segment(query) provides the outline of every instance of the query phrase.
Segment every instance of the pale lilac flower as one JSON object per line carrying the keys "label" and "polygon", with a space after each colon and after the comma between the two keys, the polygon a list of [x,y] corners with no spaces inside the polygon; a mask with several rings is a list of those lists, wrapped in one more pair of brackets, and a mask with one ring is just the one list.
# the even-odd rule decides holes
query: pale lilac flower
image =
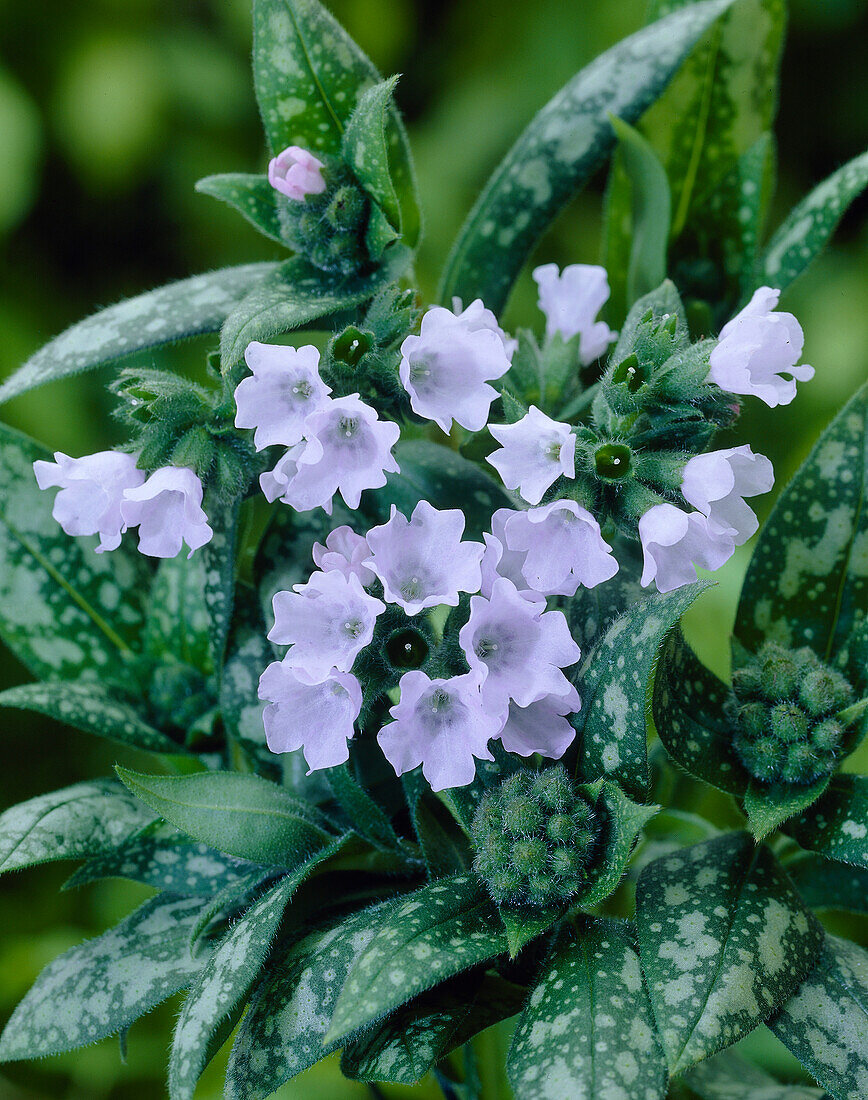
{"label": "pale lilac flower", "polygon": [[461,541],[466,519],[459,509],[439,511],[422,499],[416,506],[409,520],[392,505],[389,522],[369,531],[366,539],[373,555],[365,563],[382,581],[386,600],[400,605],[408,615],[415,615],[425,608],[444,604],[454,606],[458,604],[460,592],[475,592],[479,590],[481,579],[480,562],[485,548],[479,543]]}
{"label": "pale lilac flower", "polygon": [[126,490],[120,508],[124,528],[139,527],[139,551],[149,556],[164,558],[176,557],[185,542],[190,549],[188,556],[211,540],[213,533],[202,508],[203,488],[200,480],[193,470],[186,467],[169,466],[160,468],[153,472],[143,484]]}
{"label": "pale lilac flower", "polygon": [[662,503],[651,508],[640,518],[638,527],[644,555],[644,563],[641,584],[644,588],[654,580],[659,592],[667,592],[697,580],[696,564],[712,571],[718,568],[734,553],[735,543],[731,537],[713,533],[705,516],[697,512],[686,513],[670,503]]}
{"label": "pale lilac flower", "polygon": [[498,323],[494,313],[485,306],[481,299],[476,299],[464,310],[461,298],[454,296],[452,300],[452,312],[464,322],[470,331],[485,329],[495,332],[500,338],[503,344],[507,357],[511,360],[518,344],[517,339],[508,336]]}
{"label": "pale lilac flower", "polygon": [[307,486],[303,493],[296,484],[290,492],[290,489],[298,472],[298,459],[305,449],[305,443],[302,442],[288,449],[271,470],[260,474],[260,486],[264,496],[270,502],[280,499],[284,503],[290,505],[297,511],[307,511],[321,506],[327,514],[331,515],[333,508],[331,497],[324,498],[321,488],[316,484]]}
{"label": "pale lilac flower", "polygon": [[708,518],[708,530],[713,534],[731,537],[737,546],[743,544],[758,529],[758,520],[751,508],[746,504],[744,498],[768,492],[773,487],[774,475],[771,462],[763,455],[754,453],[748,445],[696,455],[687,462],[683,472],[682,493],[687,502]]}
{"label": "pale lilac flower", "polygon": [[365,591],[357,575],[346,576],[340,572],[314,572],[307,583],[294,585],[294,591],[278,591],[273,598],[274,625],[267,636],[272,641],[280,645],[293,645],[293,664],[312,676],[324,676],[332,666],[343,672],[349,672],[357,655],[371,642],[377,617],[385,610],[385,604]]}
{"label": "pale lilac flower", "polygon": [[536,268],[532,273],[539,290],[539,307],[546,317],[546,331],[549,338],[558,332],[566,340],[580,333],[579,355],[583,364],[587,365],[604,354],[617,336],[604,322],[595,319],[610,294],[605,268],[595,265],[574,264],[566,267],[559,273],[557,264],[551,263]]}
{"label": "pale lilac flower", "polygon": [[513,551],[526,551],[526,558],[521,571],[529,588],[546,595],[574,595],[580,585],[591,588],[613,577],[619,569],[611,548],[602,537],[599,524],[587,510],[571,500],[558,500],[549,504],[517,513],[505,522],[506,546]]}
{"label": "pale lilac flower", "polygon": [[507,548],[505,526],[511,516],[523,514],[515,510],[503,508],[498,510],[493,514],[491,523],[492,532],[483,534],[485,549],[481,562],[481,578],[480,593],[489,599],[494,581],[501,576],[510,579],[515,585],[518,591],[532,599],[540,595],[529,589],[522,570],[527,557],[526,551],[515,551]]}
{"label": "pale lilac flower", "polygon": [[500,740],[506,751],[525,757],[538,754],[551,759],[560,759],[575,737],[576,731],[565,716],[579,711],[581,704],[580,697],[572,684],[570,693],[562,696],[548,695],[524,708],[511,701]]}
{"label": "pale lilac flower", "polygon": [[504,577],[494,581],[490,598],[475,595],[470,600],[470,618],[459,632],[459,641],[472,672],[480,676],[482,697],[486,707],[499,708],[510,698],[523,708],[548,695],[566,696],[571,694],[571,685],[561,670],[577,662],[581,651],[570,634],[566,619],[561,611],[545,611],[545,600],[532,601],[521,596],[512,582]]}
{"label": "pale lilac flower", "polygon": [[382,728],[376,737],[381,749],[398,776],[420,765],[424,776],[434,791],[470,784],[475,776],[475,759],[492,760],[488,742],[497,736],[503,719],[483,709],[477,679],[471,673],[446,679],[431,679],[422,671],[409,671],[400,680],[400,702],[389,711],[394,720]]}
{"label": "pale lilac flower", "polygon": [[39,460],[33,464],[38,487],[43,490],[52,487],[60,487],[54,501],[52,514],[66,534],[74,536],[99,534],[100,538],[96,553],[117,549],[124,527],[120,506],[125,491],[142,485],[147,475],[136,467],[136,456],[118,451],[103,451],[76,459],[61,452],[55,452],[55,462]]}
{"label": "pale lilac flower", "polygon": [[374,409],[360,400],[358,393],[330,401],[307,418],[305,425],[306,440],[292,456],[284,456],[288,475],[294,462],[297,471],[288,479],[281,498],[299,512],[318,506],[330,513],[332,497],[339,491],[348,507],[354,509],[358,507],[362,491],[371,488],[379,488],[386,484],[386,472],[400,472],[391,450],[401,434],[397,423],[379,420]]}
{"label": "pale lilac flower", "polygon": [[341,526],[330,532],[326,539],[325,544],[315,543],[312,549],[312,557],[317,567],[326,572],[337,570],[347,576],[356,575],[364,586],[372,584],[376,578],[375,573],[362,563],[370,557],[371,552],[366,538],[356,533],[348,526]]}
{"label": "pale lilac flower", "polygon": [[401,344],[400,380],[410,397],[411,407],[418,415],[436,422],[447,433],[454,420],[470,431],[477,431],[486,425],[491,403],[499,394],[488,382],[499,378],[508,371],[510,364],[501,334],[482,323],[482,314],[475,303],[458,316],[443,307],[433,307],[423,316],[420,336],[410,335]]}
{"label": "pale lilac flower", "polygon": [[553,420],[532,404],[527,414],[514,425],[489,425],[489,432],[502,447],[488,456],[487,461],[497,469],[505,486],[510,489],[517,489],[522,497],[531,504],[537,505],[548,488],[562,475],[573,479],[575,475],[575,453],[576,439],[569,425]]}
{"label": "pale lilac flower", "polygon": [[272,187],[291,200],[303,202],[307,195],[324,193],[326,186],[322,173],[323,163],[307,150],[298,146],[289,146],[270,161],[268,168],[268,180]]}
{"label": "pale lilac flower", "polygon": [[241,381],[235,391],[236,412],[235,425],[240,428],[255,428],[254,443],[258,451],[275,444],[291,446],[303,439],[305,418],[326,403],[330,389],[319,377],[319,352],[314,346],[294,347],[266,344],[254,341],[247,345],[245,356],[247,365],[253,373]]}
{"label": "pale lilac flower", "polygon": [[315,770],[337,766],[349,759],[349,741],[354,735],[354,723],[361,711],[362,693],[358,680],[353,675],[333,669],[323,677],[311,677],[303,670],[294,666],[291,652],[282,661],[271,663],[260,676],[258,696],[271,704],[264,708],[263,719],[268,747],[274,753],[292,752],[302,747],[309,769],[308,774]]}
{"label": "pale lilac flower", "polygon": [[814,376],[814,368],[804,364],[796,366],[803,349],[804,339],[802,328],[792,314],[773,312],[779,301],[780,290],[764,286],[755,291],[750,302],[724,326],[710,357],[710,378],[722,389],[731,393],[757,396],[770,407],[788,404],[796,397],[796,380],[807,381]]}

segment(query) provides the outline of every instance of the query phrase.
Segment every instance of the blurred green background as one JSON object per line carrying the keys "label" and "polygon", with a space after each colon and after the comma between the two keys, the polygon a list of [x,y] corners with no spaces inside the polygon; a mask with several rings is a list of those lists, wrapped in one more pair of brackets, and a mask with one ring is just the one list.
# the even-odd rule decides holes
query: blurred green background
{"label": "blurred green background", "polygon": [[[266,162],[249,76],[250,0],[0,0],[0,379],[56,332],[103,304],[194,272],[245,260],[277,258],[277,251],[227,208],[192,190],[197,178],[216,171],[260,171]],[[398,95],[410,125],[428,230],[416,272],[429,297],[452,239],[484,179],[531,115],[583,64],[644,22],[646,0],[510,0],[332,0],[331,8],[384,73],[402,72]],[[794,0],[783,67],[778,128],[779,181],[772,224],[811,186],[865,147],[868,130],[868,0]],[[786,294],[783,305],[797,314],[806,332],[805,358],[818,373],[788,408],[772,410],[751,401],[737,435],[772,457],[781,485],[804,457],[820,430],[868,373],[868,202],[853,207],[826,255]],[[57,893],[70,868],[61,864],[0,879],[0,1020],[4,1019],[44,964],[67,947],[122,917],[146,892],[124,883],[102,884],[77,893]],[[170,1004],[132,1027],[127,1065],[123,1066],[115,1042],[34,1065],[3,1067],[0,1099],[129,1100],[164,1096],[165,1045],[177,1006]],[[0,808],[96,774],[106,774],[120,751],[37,717],[4,711]],[[52,446],[77,456],[117,440],[100,374],[53,385],[7,404],[2,418]],[[720,583],[691,614],[687,632],[710,665],[727,673],[725,641],[749,550],[747,546],[718,576]],[[596,262],[600,252],[601,175],[562,217],[538,251],[540,261]],[[374,1095],[366,1087],[343,1082],[332,1060],[280,1091],[279,1097],[330,1100]],[[527,273],[505,316],[506,327],[539,321]],[[149,354],[148,360],[183,368],[200,361],[206,342],[193,342],[178,352]],[[0,651],[0,686],[21,682],[28,676],[6,651]],[[210,1070],[199,1091],[203,1100],[220,1096],[219,1066]],[[765,1048],[787,1074],[794,1070],[776,1048]],[[385,1096],[411,1096],[410,1090],[384,1087]]]}

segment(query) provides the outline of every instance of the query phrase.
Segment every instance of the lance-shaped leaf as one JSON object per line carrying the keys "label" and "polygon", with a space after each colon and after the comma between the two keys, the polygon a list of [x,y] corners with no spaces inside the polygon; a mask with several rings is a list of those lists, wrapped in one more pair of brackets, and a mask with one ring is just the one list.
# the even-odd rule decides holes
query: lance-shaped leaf
{"label": "lance-shaped leaf", "polygon": [[811,1074],[837,1100],[862,1100],[868,1089],[868,953],[855,944],[828,934],[816,965],[795,994],[769,1023],[770,1028]]}
{"label": "lance-shaped leaf", "polygon": [[11,1016],[0,1038],[0,1061],[10,1061],[56,1054],[90,1044],[119,1032],[194,979],[204,959],[191,956],[188,945],[189,929],[203,903],[201,899],[161,895],[149,900],[116,927],[98,937],[75,946],[46,967]]}
{"label": "lance-shaped leaf", "polygon": [[475,874],[442,879],[417,891],[408,897],[381,922],[372,940],[356,960],[338,999],[326,1041],[339,1040],[366,1026],[437,983],[505,951],[507,946],[494,904]]}
{"label": "lance-shaped leaf", "polygon": [[868,151],[856,157],[839,169],[818,186],[794,208],[774,234],[767,246],[760,262],[755,281],[756,286],[766,284],[782,289],[788,286],[811,262],[823,249],[850,205],[868,185]]}
{"label": "lance-shaped leaf", "polygon": [[364,91],[348,121],[342,139],[342,150],[345,160],[366,191],[382,211],[391,227],[398,232],[401,226],[401,210],[391,177],[389,158],[388,121],[394,108],[393,95],[398,77],[394,77]]}
{"label": "lance-shaped leaf", "polygon": [[191,1100],[199,1078],[209,1059],[209,1044],[224,1020],[243,1004],[263,966],[281,922],[285,908],[296,885],[289,876],[279,881],[250,907],[229,929],[206,962],[197,981],[185,999],[174,1033],[169,1068],[169,1094],[172,1100]]}
{"label": "lance-shaped leaf", "polygon": [[125,878],[148,885],[175,895],[210,898],[229,884],[239,882],[255,866],[226,855],[202,843],[193,842],[164,823],[158,823],[142,830],[114,848],[91,858],[68,879],[63,888],[70,889],[112,877]]}
{"label": "lance-shaped leaf", "polygon": [[532,992],[516,1029],[506,1065],[515,1094],[525,1100],[547,1100],[552,1096],[567,1097],[640,1096],[647,1100],[661,1100],[666,1095],[668,1076],[665,1061],[654,1032],[654,1023],[638,959],[628,926],[615,920],[590,920],[583,928],[565,930]]}
{"label": "lance-shaped leaf", "polygon": [[316,932],[291,948],[281,957],[273,959],[267,975],[257,987],[233,1045],[227,1070],[225,1093],[227,1100],[264,1100],[283,1084],[331,1052],[336,1044],[324,1042],[337,998],[354,961],[374,936],[382,918],[394,902],[355,914],[323,932]]}
{"label": "lance-shaped leaf", "polygon": [[179,753],[184,751],[183,747],[145,721],[132,706],[120,700],[100,684],[62,681],[48,681],[17,686],[0,693],[0,707],[11,708],[40,713],[80,730],[126,745],[160,753]]}
{"label": "lance-shaped leaf", "polygon": [[678,1073],[740,1039],[785,1002],[811,968],[822,944],[822,930],[766,847],[757,848],[748,833],[732,833],[655,860],[643,870],[637,885],[636,918],[641,959],[659,1034],[671,1072]]}
{"label": "lance-shaped leaf", "polygon": [[34,798],[9,808],[0,817],[0,871],[7,871],[63,859],[76,859],[113,849],[154,819],[152,814],[112,779],[99,779],[84,782]]}
{"label": "lance-shaped leaf", "polygon": [[815,909],[837,909],[860,913],[868,911],[868,870],[860,867],[844,866],[811,853],[802,853],[795,862],[787,864],[787,871],[806,905]]}
{"label": "lance-shaped leaf", "polygon": [[208,516],[214,532],[210,541],[200,549],[204,572],[203,595],[205,608],[209,622],[210,646],[214,667],[218,668],[222,665],[226,643],[230,628],[235,599],[236,561],[239,509],[241,502],[240,496],[228,501],[222,501],[212,498],[207,501]]}
{"label": "lance-shaped leaf", "polygon": [[52,340],[20,367],[0,388],[0,403],[44,384],[115,360],[133,353],[201,334],[216,332],[239,302],[278,265],[271,263],[255,263],[226,268],[178,281],[113,305],[76,324]]}
{"label": "lance-shaped leaf", "polygon": [[868,544],[868,508],[865,501],[868,455],[868,383],[860,389],[827,428],[778,501],[760,533],[742,589],[735,627],[736,637],[747,650],[755,652],[767,638],[793,648],[809,644],[823,660],[830,661],[838,652],[862,614],[868,598],[868,571],[865,567],[865,555]]}
{"label": "lance-shaped leaf", "polygon": [[172,776],[145,775],[117,768],[120,778],[139,799],[188,835],[227,854],[259,863],[292,868],[323,847],[333,838],[319,823],[321,819],[317,812],[275,784],[250,774],[219,772]]}
{"label": "lance-shaped leaf", "polygon": [[77,679],[80,675],[106,680],[115,677],[134,690],[126,666],[142,627],[141,592],[147,588],[148,568],[143,558],[131,547],[122,546],[110,554],[95,554],[96,537],[70,539],[52,517],[53,493],[38,490],[33,471],[33,460],[51,459],[51,455],[31,439],[0,424],[0,637],[26,666],[41,679]]}
{"label": "lance-shaped leaf", "polygon": [[833,778],[825,794],[804,812],[786,824],[786,829],[803,847],[840,862],[868,868],[868,777],[842,774]]}
{"label": "lance-shaped leaf", "polygon": [[300,257],[295,257],[281,264],[229,313],[221,332],[221,357],[224,373],[239,364],[249,342],[256,340],[266,342],[369,300],[383,283],[399,276],[409,260],[409,254],[404,248],[391,251],[388,264],[369,274],[349,277],[330,275],[315,268]]}
{"label": "lance-shaped leaf", "polygon": [[708,585],[699,583],[666,593],[646,597],[615,620],[585,659],[577,681],[583,707],[572,719],[579,734],[578,769],[583,782],[605,776],[617,779],[633,796],[644,797],[648,788],[646,701],[649,680],[656,665],[660,646],[686,610]]}
{"label": "lance-shaped leaf", "polygon": [[691,1070],[683,1079],[689,1087],[691,1097],[695,1096],[700,1100],[829,1100],[823,1090],[803,1085],[783,1085],[755,1065],[732,1051],[724,1051]]}
{"label": "lance-shaped leaf", "polygon": [[723,710],[729,691],[725,684],[703,666],[684,639],[680,629],[675,629],[669,636],[662,648],[654,685],[652,706],[655,728],[669,755],[690,774],[724,791],[740,796],[744,794],[750,778],[732,746],[733,732]]}
{"label": "lance-shaped leaf", "polygon": [[[342,138],[361,95],[381,80],[380,74],[351,38],[317,0],[255,0],[253,66],[256,93],[268,141],[274,154],[293,144],[336,156],[341,154]],[[402,231],[406,243],[412,247],[419,241],[420,219],[411,150],[400,116],[392,102],[386,120],[386,140],[393,183],[400,200]]]}
{"label": "lance-shaped leaf", "polygon": [[205,676],[213,672],[214,664],[210,638],[210,621],[205,602],[205,563],[201,551],[188,558],[184,553],[160,562],[147,598],[147,617],[144,637],[147,653],[160,661],[175,660],[193,668]]}
{"label": "lance-shaped leaf", "polygon": [[459,826],[440,800],[432,793],[419,768],[400,777],[411,820],[431,878],[437,878],[469,870],[472,866],[473,856],[466,834]]}
{"label": "lance-shaped leaf", "polygon": [[669,16],[623,40],[574,77],[533,119],[491,178],[460,233],[447,264],[440,293],[441,300],[449,302],[454,294],[467,301],[481,296],[488,307],[499,313],[521,266],[547,225],[608,155],[616,140],[607,116],[611,113],[632,124],[662,91],[694,44],[729,4],[729,0],[708,0]]}
{"label": "lance-shaped leaf", "polygon": [[209,176],[199,180],[195,186],[196,191],[213,197],[232,207],[260,232],[280,244],[285,244],[282,238],[276,203],[276,193],[264,174],[227,173]]}
{"label": "lance-shaped leaf", "polygon": [[388,816],[383,809],[355,778],[349,764],[326,769],[325,778],[339,805],[343,809],[356,832],[375,847],[393,851],[400,846],[400,841]]}

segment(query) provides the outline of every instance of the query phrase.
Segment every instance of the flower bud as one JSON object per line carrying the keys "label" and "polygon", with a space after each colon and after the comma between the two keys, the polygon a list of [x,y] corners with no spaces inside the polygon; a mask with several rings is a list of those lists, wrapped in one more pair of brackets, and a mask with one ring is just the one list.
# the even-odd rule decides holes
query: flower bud
{"label": "flower bud", "polygon": [[799,700],[807,712],[813,717],[818,717],[838,711],[849,703],[854,691],[841,674],[832,668],[824,667],[809,670],[804,676],[799,687]]}

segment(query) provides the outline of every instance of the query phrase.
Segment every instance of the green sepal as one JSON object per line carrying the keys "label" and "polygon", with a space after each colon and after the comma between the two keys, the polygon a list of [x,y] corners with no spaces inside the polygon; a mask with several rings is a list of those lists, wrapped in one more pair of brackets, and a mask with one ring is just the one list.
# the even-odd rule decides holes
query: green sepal
{"label": "green sepal", "polygon": [[661,1041],[671,1073],[676,1074],[744,1037],[790,997],[815,961],[823,940],[822,928],[800,900],[788,878],[765,846],[756,847],[748,833],[731,833],[657,859],[643,869],[636,888],[636,919],[642,964]]}
{"label": "green sepal", "polygon": [[198,773],[181,776],[144,775],[117,766],[117,773],[130,790],[148,806],[191,837],[230,855],[271,866],[292,868],[307,859],[334,838],[322,826],[322,818],[314,808],[293,797],[279,786],[253,775],[227,772]]}
{"label": "green sepal", "polygon": [[275,191],[264,174],[226,173],[201,178],[195,185],[196,191],[213,197],[229,205],[239,213],[262,234],[280,244],[287,244],[282,238]]}
{"label": "green sepal", "polygon": [[786,830],[802,847],[818,853],[828,859],[868,869],[868,777],[848,774],[842,774],[833,778],[824,794],[806,810],[786,823]]}
{"label": "green sepal", "polygon": [[532,991],[517,1026],[506,1064],[515,1095],[523,1100],[545,1100],[554,1094],[565,1097],[642,1096],[644,1100],[664,1100],[668,1081],[665,1061],[654,1033],[654,1023],[629,925],[611,919],[590,919],[574,927],[564,928]]}
{"label": "green sepal", "polygon": [[678,342],[672,345],[671,354],[688,346],[688,324],[685,309],[674,283],[667,279],[656,288],[637,300],[631,307],[621,328],[618,340],[610,356],[610,363],[614,366],[623,362],[629,355],[639,353],[640,362],[645,359],[644,342],[653,338],[657,330],[664,322],[664,318],[675,316],[678,320],[677,330]]}
{"label": "green sepal", "polygon": [[673,14],[623,40],[574,77],[535,117],[498,167],[469,216],[450,254],[438,299],[449,302],[455,294],[466,302],[479,297],[497,314],[502,310],[517,274],[538,238],[562,207],[608,155],[616,140],[608,117],[611,113],[631,124],[658,97],[692,47],[714,20],[730,6],[730,0],[709,0]]}

